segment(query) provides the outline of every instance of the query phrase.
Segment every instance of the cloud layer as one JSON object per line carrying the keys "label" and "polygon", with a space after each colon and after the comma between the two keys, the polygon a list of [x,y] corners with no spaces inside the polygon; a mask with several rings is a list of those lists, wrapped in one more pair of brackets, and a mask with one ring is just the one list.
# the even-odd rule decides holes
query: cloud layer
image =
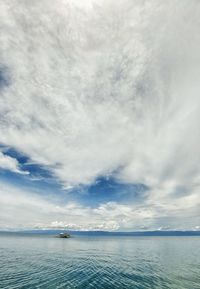
{"label": "cloud layer", "polygon": [[[165,3],[157,0],[144,1],[132,0],[87,1],[83,6],[82,1],[58,0],[52,1],[50,6],[48,0],[37,0],[32,2],[12,0],[3,0],[0,4],[1,33],[0,44],[0,66],[5,85],[0,85],[0,143],[10,146],[28,156],[32,162],[46,167],[65,188],[91,184],[100,176],[113,175],[117,181],[133,184],[140,183],[150,188],[144,206],[145,213],[153,218],[152,213],[156,204],[162,207],[160,217],[165,215],[164,211],[170,212],[177,211],[179,207],[181,212],[188,206],[195,211],[199,203],[200,165],[200,118],[199,114],[200,104],[200,56],[199,52],[200,44],[199,26],[200,4],[195,0],[170,0]],[[0,167],[20,172],[17,160],[12,159],[0,152]],[[132,207],[127,214],[132,216]],[[155,218],[159,217],[157,208]]]}
{"label": "cloud layer", "polygon": [[[106,230],[110,231],[117,230],[125,231],[136,230],[156,230],[160,229],[183,230],[197,229],[200,223],[199,209],[200,203],[198,195],[186,196],[179,201],[178,199],[174,200],[170,199],[156,203],[152,200],[152,202],[146,201],[141,204],[132,203],[128,204],[121,204],[114,202],[103,203],[94,208],[88,206],[84,206],[76,202],[60,202],[59,197],[44,196],[31,192],[27,189],[20,189],[1,182],[1,187],[0,202],[1,206],[0,215],[0,228],[3,229],[56,229],[79,230]],[[196,204],[194,207],[194,201]]]}

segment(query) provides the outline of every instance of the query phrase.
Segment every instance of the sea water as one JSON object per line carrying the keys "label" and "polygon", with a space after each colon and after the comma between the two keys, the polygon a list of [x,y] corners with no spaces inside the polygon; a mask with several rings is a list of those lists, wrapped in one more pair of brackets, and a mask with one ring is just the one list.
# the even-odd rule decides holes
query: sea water
{"label": "sea water", "polygon": [[196,289],[200,288],[200,237],[158,237],[96,236],[75,236],[69,239],[64,239],[56,238],[52,235],[38,234],[14,234],[0,233],[0,288],[3,289],[25,288],[29,289],[36,288],[52,289],[59,288],[83,288],[121,289],[125,288],[144,289],[148,288],[153,289],[159,288],[180,289]]}

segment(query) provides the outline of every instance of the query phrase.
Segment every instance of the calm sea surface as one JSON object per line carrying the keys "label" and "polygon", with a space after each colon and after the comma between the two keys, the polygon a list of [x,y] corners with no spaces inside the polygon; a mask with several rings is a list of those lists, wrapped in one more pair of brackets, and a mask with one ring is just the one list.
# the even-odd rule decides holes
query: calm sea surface
{"label": "calm sea surface", "polygon": [[10,289],[15,288],[53,288],[78,288],[82,289],[87,288],[111,288],[136,288],[141,289],[145,288],[194,289],[200,288],[200,237],[135,237],[79,236],[69,239],[61,239],[48,235],[44,235],[22,234],[18,235],[0,234],[0,289],[6,288]]}

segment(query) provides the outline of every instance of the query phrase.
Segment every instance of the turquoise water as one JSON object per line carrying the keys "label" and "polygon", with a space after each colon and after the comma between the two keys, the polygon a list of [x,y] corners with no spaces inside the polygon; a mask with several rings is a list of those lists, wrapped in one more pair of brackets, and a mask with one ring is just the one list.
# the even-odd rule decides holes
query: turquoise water
{"label": "turquoise water", "polygon": [[126,288],[150,289],[161,288],[177,289],[181,288],[190,289],[195,289],[200,288],[200,237],[103,237],[79,236],[69,239],[61,239],[46,235],[16,235],[0,234],[0,289],[6,288],[10,289],[17,288],[53,288],[78,288],[82,289],[87,288],[103,289],[112,288],[117,288],[121,289]]}

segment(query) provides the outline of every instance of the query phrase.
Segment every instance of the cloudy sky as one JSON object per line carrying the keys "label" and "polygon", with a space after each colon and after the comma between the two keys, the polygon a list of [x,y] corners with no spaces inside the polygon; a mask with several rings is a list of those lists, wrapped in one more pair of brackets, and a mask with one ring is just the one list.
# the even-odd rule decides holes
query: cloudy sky
{"label": "cloudy sky", "polygon": [[196,0],[84,0],[34,0],[1,0],[0,5],[0,229],[61,228],[80,230],[118,230],[122,231],[163,229],[168,230],[200,229],[200,35],[200,2]]}

